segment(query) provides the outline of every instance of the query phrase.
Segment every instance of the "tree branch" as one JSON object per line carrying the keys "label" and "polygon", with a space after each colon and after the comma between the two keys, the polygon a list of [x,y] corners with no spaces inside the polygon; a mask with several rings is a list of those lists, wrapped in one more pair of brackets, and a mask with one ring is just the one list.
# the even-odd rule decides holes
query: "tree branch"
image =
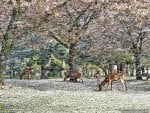
{"label": "tree branch", "polygon": [[85,22],[81,27],[80,29],[82,30],[87,28],[88,24],[92,21],[94,14],[95,13],[91,12],[90,13],[86,18]]}
{"label": "tree branch", "polygon": [[60,36],[53,31],[51,29],[48,34],[49,35],[51,36],[62,45],[66,47],[67,48],[69,48],[69,45],[62,41]]}

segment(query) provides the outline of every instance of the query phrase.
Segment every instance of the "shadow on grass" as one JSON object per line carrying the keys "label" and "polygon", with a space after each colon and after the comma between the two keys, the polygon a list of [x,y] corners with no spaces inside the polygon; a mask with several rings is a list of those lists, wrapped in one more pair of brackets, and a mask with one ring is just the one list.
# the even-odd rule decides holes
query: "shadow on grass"
{"label": "shadow on grass", "polygon": [[122,112],[120,113],[149,113],[149,110],[147,109],[117,109]]}
{"label": "shadow on grass", "polygon": [[[6,83],[9,84],[15,84],[13,85],[25,88],[29,88],[42,91],[53,90],[76,90],[74,91],[81,90],[90,90],[98,92],[98,86],[96,85],[97,83],[95,79],[85,79],[83,83],[76,82],[64,81],[61,79],[52,79],[47,80],[37,80],[39,81],[33,80],[34,81],[26,80],[7,80]],[[129,79],[131,80],[126,80],[126,82],[128,90],[127,92],[130,91],[136,92],[143,91],[150,91],[150,81],[141,81],[133,79]],[[122,92],[123,88],[122,90],[122,85],[119,81],[117,82],[113,82],[113,91],[116,90],[116,91],[120,91]],[[110,90],[110,85],[108,89],[107,91]],[[105,89],[104,91],[106,91]]]}
{"label": "shadow on grass", "polygon": [[149,88],[150,84],[150,81],[141,80],[143,81],[139,80],[127,80],[127,82],[126,82],[129,90],[132,91],[150,91],[150,86]]}

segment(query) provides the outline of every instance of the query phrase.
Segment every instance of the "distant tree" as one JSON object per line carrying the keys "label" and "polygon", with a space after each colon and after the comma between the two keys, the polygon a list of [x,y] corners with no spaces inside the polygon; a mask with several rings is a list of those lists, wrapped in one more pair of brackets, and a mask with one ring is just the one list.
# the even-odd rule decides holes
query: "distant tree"
{"label": "distant tree", "polygon": [[19,40],[26,37],[30,34],[30,35],[38,31],[40,26],[45,22],[46,15],[42,16],[41,15],[40,16],[41,12],[34,12],[40,9],[40,5],[39,1],[25,0],[27,1],[17,0],[1,0],[0,2],[0,6],[3,6],[1,7],[0,8],[0,83],[3,83],[4,78],[4,74],[3,73],[5,69],[6,64],[6,60],[8,59],[9,52],[10,52],[14,44]]}
{"label": "distant tree", "polygon": [[115,54],[119,52],[128,52],[133,54],[135,67],[136,71],[136,77],[137,81],[142,79],[141,74],[141,68],[140,70],[141,64],[141,59],[142,55],[149,51],[150,43],[149,45],[150,40],[149,35],[150,37],[149,31],[150,27],[149,22],[150,24],[150,12],[148,4],[147,5],[148,1],[145,1],[141,0],[139,1],[114,1],[110,3],[106,2],[103,2],[103,6],[105,7],[101,14],[101,18],[97,19],[95,23],[100,23],[98,24],[94,24],[90,26],[89,32],[93,35],[93,39],[95,39],[95,41],[93,47],[89,49],[89,53],[95,55],[93,54],[100,56],[104,56],[104,58],[111,58]]}
{"label": "distant tree", "polygon": [[141,62],[141,58],[144,53],[149,51],[150,44],[149,46],[148,42],[150,42],[150,33],[149,35],[150,28],[150,24],[149,26],[150,20],[150,11],[148,6],[143,4],[142,2],[132,2],[134,3],[129,6],[131,7],[127,7],[126,10],[125,10],[120,13],[120,17],[122,18],[120,22],[122,25],[122,29],[124,30],[123,37],[125,39],[122,39],[123,45],[125,45],[128,50],[133,54],[134,58],[135,67],[136,71],[136,79],[138,80],[142,80],[141,67],[142,67]]}
{"label": "distant tree", "polygon": [[0,53],[0,83],[4,84],[3,81],[3,72],[5,69],[5,62],[7,58],[8,54],[12,47],[14,42],[14,40],[16,36],[15,34],[17,29],[17,25],[15,23],[17,19],[18,21],[19,15],[20,17],[21,11],[20,0],[16,0],[15,2],[10,0],[11,1],[6,1],[2,0],[0,3],[0,6],[1,4],[2,8],[0,8],[1,15],[0,13],[1,18],[0,23],[1,23],[0,30],[0,44],[1,48]]}
{"label": "distant tree", "polygon": [[[49,25],[52,25],[48,27],[52,28],[49,31],[49,35],[61,44],[68,49],[69,57],[68,61],[69,63],[69,70],[75,70],[76,68],[76,62],[78,45],[79,43],[86,33],[85,33],[88,28],[89,24],[95,19],[97,11],[98,12],[99,12],[97,4],[94,3],[96,2],[88,2],[79,0],[73,1],[75,0],[68,0],[64,5],[63,3],[63,7],[60,8],[55,11],[55,16],[48,18],[54,21],[50,21]],[[59,5],[59,2],[58,3]]]}

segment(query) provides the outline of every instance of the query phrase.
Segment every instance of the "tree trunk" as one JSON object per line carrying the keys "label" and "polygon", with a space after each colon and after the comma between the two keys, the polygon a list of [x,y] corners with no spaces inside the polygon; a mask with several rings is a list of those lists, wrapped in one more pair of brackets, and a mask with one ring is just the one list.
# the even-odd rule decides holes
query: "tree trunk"
{"label": "tree trunk", "polygon": [[130,67],[130,76],[134,76],[135,69],[135,65],[131,64]]}
{"label": "tree trunk", "polygon": [[141,75],[141,71],[140,60],[140,56],[137,54],[134,55],[135,59],[135,63],[136,75],[136,80],[143,80]]}
{"label": "tree trunk", "polygon": [[126,64],[124,63],[120,63],[120,72],[127,73],[126,66]]}
{"label": "tree trunk", "polygon": [[127,76],[128,76],[130,75],[129,66],[130,68],[129,64],[127,64],[126,69]]}
{"label": "tree trunk", "polygon": [[82,75],[85,76],[87,75],[86,66],[86,64],[83,64],[82,69]]}
{"label": "tree trunk", "polygon": [[113,70],[113,68],[112,70],[113,66],[110,62],[108,65],[108,74],[112,74]]}
{"label": "tree trunk", "polygon": [[47,79],[46,71],[45,66],[44,64],[41,64],[41,79]]}
{"label": "tree trunk", "polygon": [[121,72],[120,71],[120,63],[117,63],[117,73]]}
{"label": "tree trunk", "polygon": [[146,67],[146,73],[148,76],[149,68],[149,67]]}
{"label": "tree trunk", "polygon": [[106,68],[102,71],[104,71],[104,76],[107,76],[108,74],[108,69]]}
{"label": "tree trunk", "polygon": [[4,74],[3,73],[5,69],[5,64],[2,62],[4,61],[2,57],[2,54],[0,54],[0,84],[4,85]]}
{"label": "tree trunk", "polygon": [[107,72],[109,71],[107,67],[105,65],[104,67],[102,66],[101,68],[104,73],[104,76],[106,76],[110,73]]}
{"label": "tree trunk", "polygon": [[74,48],[74,45],[72,44],[69,49],[69,58],[68,63],[69,61],[69,70],[76,70],[76,65],[75,60],[76,52]]}

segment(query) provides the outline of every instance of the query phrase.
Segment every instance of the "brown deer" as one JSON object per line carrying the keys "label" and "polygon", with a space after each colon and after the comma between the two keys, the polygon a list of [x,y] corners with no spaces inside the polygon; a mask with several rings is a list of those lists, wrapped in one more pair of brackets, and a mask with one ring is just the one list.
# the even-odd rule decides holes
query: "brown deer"
{"label": "brown deer", "polygon": [[77,82],[78,82],[78,79],[80,83],[81,81],[83,84],[83,79],[81,77],[81,73],[80,73],[77,71],[75,71],[71,70],[68,75],[64,78],[64,82],[65,81],[69,78],[70,78],[70,81]]}
{"label": "brown deer", "polygon": [[20,75],[20,79],[31,79],[31,78],[33,75],[33,68],[25,68]]}
{"label": "brown deer", "polygon": [[101,83],[100,85],[99,83],[99,91],[101,91],[103,86],[105,86],[107,83],[107,89],[109,84],[110,86],[111,84],[111,91],[112,89],[112,85],[113,81],[120,81],[121,82],[124,87],[125,85],[125,87],[127,91],[127,87],[124,79],[125,78],[125,74],[123,73],[114,73],[112,74],[111,74],[105,77],[105,78]]}

